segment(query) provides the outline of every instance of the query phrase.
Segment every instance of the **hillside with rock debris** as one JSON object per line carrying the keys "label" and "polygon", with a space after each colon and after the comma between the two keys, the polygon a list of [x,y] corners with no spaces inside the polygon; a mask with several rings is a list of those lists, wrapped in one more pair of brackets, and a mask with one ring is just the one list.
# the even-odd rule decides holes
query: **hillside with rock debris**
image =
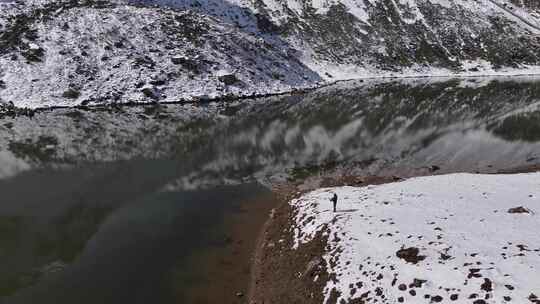
{"label": "hillside with rock debris", "polygon": [[120,0],[110,1],[88,0],[48,0],[14,1],[0,1],[0,102],[29,108],[119,103],[178,102],[270,94],[317,86],[338,79],[381,76],[528,74],[540,72],[540,9],[535,1],[514,0],[508,3],[502,0],[340,0],[305,1],[293,0],[230,0]]}
{"label": "hillside with rock debris", "polygon": [[185,99],[207,99],[216,97],[261,94],[269,92],[289,91],[293,88],[312,85],[319,80],[318,75],[281,50],[246,32],[239,32],[232,26],[196,12],[107,4],[90,4],[86,2],[65,6],[52,2],[41,7],[31,8],[13,7],[9,16],[4,18],[0,40],[0,56],[1,99],[19,106],[36,107],[124,102],[173,102]]}
{"label": "hillside with rock debris", "polygon": [[538,47],[540,43],[540,17],[537,4],[517,0],[512,3],[501,0],[364,0],[281,1],[275,0],[256,1],[234,0],[225,5],[219,0],[198,1],[194,0],[138,0],[137,2],[151,3],[166,6],[197,10],[215,16],[249,31],[282,37],[289,42],[309,66],[327,78],[346,78],[361,75],[376,75],[383,71],[414,74],[433,74],[436,67],[460,73],[520,66],[525,64],[536,65],[538,61]]}

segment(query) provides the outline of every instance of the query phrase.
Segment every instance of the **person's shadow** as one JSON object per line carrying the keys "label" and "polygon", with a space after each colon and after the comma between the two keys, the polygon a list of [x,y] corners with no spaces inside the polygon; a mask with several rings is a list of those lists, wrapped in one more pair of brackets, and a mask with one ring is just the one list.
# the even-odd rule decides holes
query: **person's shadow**
{"label": "person's shadow", "polygon": [[359,210],[360,209],[345,209],[341,210],[339,209],[335,211],[337,212],[335,213],[340,213],[340,212],[342,213],[355,212]]}
{"label": "person's shadow", "polygon": [[[342,209],[344,210],[339,209],[334,213],[350,213],[355,212],[360,210],[358,209]],[[326,210],[322,210],[321,213],[323,212],[330,211],[328,212],[333,212],[333,210],[331,209],[324,209]]]}

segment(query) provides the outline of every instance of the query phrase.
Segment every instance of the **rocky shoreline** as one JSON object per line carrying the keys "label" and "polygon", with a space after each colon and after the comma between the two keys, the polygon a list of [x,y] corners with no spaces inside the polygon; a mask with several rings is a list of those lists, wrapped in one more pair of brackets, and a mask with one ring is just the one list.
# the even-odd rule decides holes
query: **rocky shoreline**
{"label": "rocky shoreline", "polygon": [[[328,238],[321,235],[316,236],[311,242],[293,251],[293,219],[295,210],[288,202],[314,189],[313,188],[304,188],[305,183],[275,185],[274,192],[279,196],[280,204],[271,213],[259,235],[253,260],[251,284],[247,302],[251,304],[260,303],[322,303],[324,299],[322,291],[325,283],[329,278],[324,262],[321,258]],[[357,183],[361,180],[363,185],[374,185],[392,182],[400,179],[395,176],[388,176],[384,177],[376,176],[357,177],[351,176],[339,176],[341,177],[325,178],[322,182],[321,187],[328,187]],[[319,280],[314,280],[315,276]]]}
{"label": "rocky shoreline", "polygon": [[[252,274],[248,304],[273,303],[337,303],[339,293],[333,293],[325,298],[324,289],[327,281],[336,279],[333,274],[329,274],[328,269],[336,265],[330,265],[322,258],[329,245],[329,236],[319,232],[308,242],[302,243],[294,250],[295,220],[298,211],[290,202],[315,189],[309,187],[305,187],[306,183],[301,184],[276,185],[274,191],[280,195],[280,205],[272,211],[262,230],[261,230],[254,255]],[[396,176],[374,177],[376,176],[364,177],[343,176],[336,178],[327,178],[320,184],[320,188],[353,185],[360,186],[379,185],[403,180]],[[540,171],[540,166],[537,164],[529,166],[497,170],[491,174],[528,173]],[[346,303],[364,303],[363,300],[355,300]],[[425,176],[431,174],[419,174],[416,176]]]}

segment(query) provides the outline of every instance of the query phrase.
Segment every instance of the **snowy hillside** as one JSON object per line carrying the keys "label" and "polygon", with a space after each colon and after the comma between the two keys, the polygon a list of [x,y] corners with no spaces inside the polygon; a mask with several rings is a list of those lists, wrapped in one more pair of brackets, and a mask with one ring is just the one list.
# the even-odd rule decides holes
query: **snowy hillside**
{"label": "snowy hillside", "polygon": [[[297,226],[295,231],[296,247],[312,240],[319,231],[328,241],[324,257],[331,279],[324,285],[325,303],[392,303],[538,303],[540,299],[540,236],[535,228],[540,225],[540,173],[511,175],[485,175],[455,174],[411,179],[403,182],[360,188],[346,187],[316,190],[290,203],[297,211],[295,222]],[[335,192],[339,198],[337,213],[332,213],[330,199]]]}
{"label": "snowy hillside", "polygon": [[[178,101],[182,99],[199,98],[213,98],[219,96],[260,94],[270,92],[289,91],[293,88],[314,85],[320,78],[281,49],[276,48],[253,35],[238,31],[232,26],[193,12],[129,6],[88,6],[82,5],[64,9],[58,4],[39,10],[12,8],[14,17],[3,20],[4,30],[0,39],[2,56],[0,57],[1,99],[5,102],[12,102],[19,106],[37,107],[122,102]],[[25,29],[16,28],[23,22]]]}
{"label": "snowy hillside", "polygon": [[224,21],[236,24],[243,29],[268,37],[281,37],[298,51],[297,55],[311,68],[327,79],[337,79],[380,74],[382,70],[389,72],[405,72],[409,74],[426,74],[441,73],[433,68],[445,68],[444,74],[450,71],[463,73],[484,70],[498,69],[505,66],[516,67],[521,64],[537,65],[539,59],[540,33],[540,17],[537,4],[515,1],[516,5],[504,0],[322,0],[315,1],[285,0],[233,0],[229,1],[211,0],[131,0],[138,3],[150,3],[166,6],[194,9],[217,17]]}
{"label": "snowy hillside", "polygon": [[122,0],[110,1],[88,0],[54,0],[7,1],[0,1],[0,101],[24,107],[136,102],[175,101],[274,93],[315,86],[322,82],[340,79],[376,76],[470,74],[476,75],[540,73],[540,9],[535,1],[473,0],[323,0],[318,1],[280,0]]}

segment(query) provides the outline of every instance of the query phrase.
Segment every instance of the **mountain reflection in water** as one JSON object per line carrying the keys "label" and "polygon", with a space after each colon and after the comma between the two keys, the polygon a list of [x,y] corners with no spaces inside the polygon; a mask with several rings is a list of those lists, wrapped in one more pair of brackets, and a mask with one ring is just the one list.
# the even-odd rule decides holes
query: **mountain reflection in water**
{"label": "mountain reflection in water", "polygon": [[121,107],[43,111],[28,116],[2,117],[0,125],[0,296],[7,303],[30,303],[40,298],[40,303],[149,303],[176,303],[183,293],[175,284],[171,269],[182,269],[186,257],[216,245],[223,217],[236,211],[237,203],[258,195],[267,195],[268,190],[252,182],[264,182],[272,178],[288,178],[306,168],[345,168],[356,174],[390,174],[399,170],[437,165],[444,172],[503,169],[540,163],[540,87],[535,79],[524,78],[517,81],[474,79],[413,79],[387,82],[379,81],[347,82],[308,93],[222,104]]}

